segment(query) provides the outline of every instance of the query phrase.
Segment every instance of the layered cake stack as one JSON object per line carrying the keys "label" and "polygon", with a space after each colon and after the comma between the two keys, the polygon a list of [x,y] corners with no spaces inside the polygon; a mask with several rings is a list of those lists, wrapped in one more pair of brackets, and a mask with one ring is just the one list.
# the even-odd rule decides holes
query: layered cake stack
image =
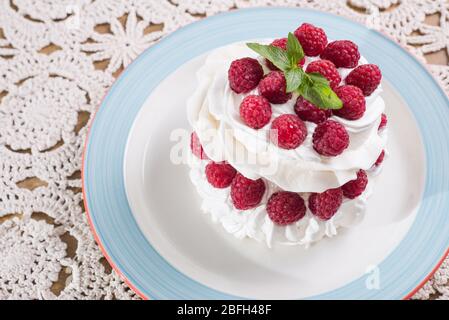
{"label": "layered cake stack", "polygon": [[193,130],[191,138],[190,176],[202,199],[202,210],[210,214],[213,220],[222,224],[225,230],[240,239],[252,238],[267,244],[308,245],[323,238],[335,236],[339,227],[351,227],[363,218],[367,205],[367,200],[372,193],[376,176],[381,170],[387,139],[385,105],[381,95],[381,72],[378,66],[369,63],[361,56],[357,45],[349,40],[329,41],[321,28],[305,23],[287,37],[258,43],[235,43],[211,52],[197,73],[198,87],[188,102],[188,117]]}

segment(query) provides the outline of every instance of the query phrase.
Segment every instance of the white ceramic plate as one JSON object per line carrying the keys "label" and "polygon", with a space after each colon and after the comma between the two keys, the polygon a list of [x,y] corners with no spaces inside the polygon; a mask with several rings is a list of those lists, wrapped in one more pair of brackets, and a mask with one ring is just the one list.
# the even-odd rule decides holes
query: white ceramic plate
{"label": "white ceramic plate", "polygon": [[374,194],[369,200],[366,218],[360,225],[343,231],[336,237],[324,240],[307,249],[298,246],[288,247],[278,246],[270,249],[264,244],[251,239],[237,240],[219,225],[214,225],[209,216],[200,212],[200,201],[195,188],[189,180],[187,166],[173,164],[170,159],[170,151],[176,142],[169,139],[173,130],[181,128],[189,130],[186,115],[186,102],[196,87],[196,72],[206,59],[203,55],[182,66],[162,82],[147,99],[137,116],[128,139],[124,165],[125,186],[130,207],[141,230],[153,247],[174,267],[191,278],[207,286],[232,295],[262,299],[295,299],[316,295],[333,290],[364,275],[371,281],[370,276],[377,272],[375,268],[397,245],[408,231],[414,219],[422,197],[425,177],[425,158],[419,130],[406,104],[387,82],[383,82],[386,111],[390,124],[388,147],[390,154],[375,187]]}
{"label": "white ceramic plate", "polygon": [[[396,43],[377,32],[338,16],[311,10],[288,8],[260,8],[235,11],[205,19],[174,32],[138,57],[123,73],[106,96],[93,121],[85,148],[82,174],[84,198],[88,218],[100,247],[112,266],[138,294],[145,298],[161,299],[293,298],[336,299],[398,299],[412,296],[437,269],[449,252],[449,143],[449,99],[422,65]],[[173,142],[168,139],[173,128],[188,128],[185,107],[186,100],[195,88],[194,74],[206,52],[231,43],[264,38],[279,38],[303,22],[310,22],[325,29],[330,39],[349,39],[357,43],[362,54],[371,62],[380,65],[385,80],[383,84],[389,122],[389,157],[375,187],[375,195],[369,199],[369,211],[363,223],[333,239],[320,242],[307,251],[297,247],[268,249],[253,240],[238,241],[210,222],[209,217],[199,212],[199,200],[188,178],[186,166],[173,166],[168,159]],[[367,268],[378,264],[378,269],[366,274]]]}

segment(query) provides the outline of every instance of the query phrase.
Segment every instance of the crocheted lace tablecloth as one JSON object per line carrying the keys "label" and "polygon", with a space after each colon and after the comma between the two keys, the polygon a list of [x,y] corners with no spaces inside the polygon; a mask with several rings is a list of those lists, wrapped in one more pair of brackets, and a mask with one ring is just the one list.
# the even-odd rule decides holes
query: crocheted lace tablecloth
{"label": "crocheted lace tablecloth", "polygon": [[[292,0],[128,0],[0,0],[0,299],[138,299],[137,295],[125,285],[108,264],[95,243],[86,218],[82,201],[80,169],[82,152],[88,126],[101,99],[116,77],[140,53],[166,35],[189,23],[220,12],[244,7],[277,5],[313,8],[338,14],[383,31],[411,50],[429,69],[449,94],[449,70],[447,54],[449,50],[449,2],[437,0],[339,0],[334,1]],[[415,297],[419,299],[449,299],[449,263],[447,259],[434,276]]]}

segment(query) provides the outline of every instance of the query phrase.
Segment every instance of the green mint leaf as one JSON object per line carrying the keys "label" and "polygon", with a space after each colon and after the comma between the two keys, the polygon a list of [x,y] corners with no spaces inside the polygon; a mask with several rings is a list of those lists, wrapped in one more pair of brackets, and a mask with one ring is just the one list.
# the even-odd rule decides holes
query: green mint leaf
{"label": "green mint leaf", "polygon": [[281,49],[271,45],[263,45],[255,43],[247,43],[247,46],[254,51],[271,62],[278,68],[283,71],[290,69],[290,63],[287,54],[287,52]]}
{"label": "green mint leaf", "polygon": [[324,76],[319,73],[315,73],[317,72],[313,73],[308,73],[309,78],[315,83],[320,83],[324,85],[329,86],[330,85],[328,80]]}
{"label": "green mint leaf", "polygon": [[313,104],[322,109],[339,109],[343,106],[342,102],[333,90],[330,88],[329,81],[319,73],[312,73],[308,74],[303,71],[302,68],[298,68],[298,62],[304,58],[304,52],[297,38],[291,33],[289,33],[287,43],[287,49],[286,51],[271,45],[265,45],[254,43],[247,43],[248,47],[274,64],[278,68],[283,71],[286,79],[286,91],[290,93],[295,91]]}
{"label": "green mint leaf", "polygon": [[313,104],[322,109],[342,109],[342,102],[333,90],[327,85],[315,81],[312,85],[305,85],[301,87],[301,94],[305,99],[309,101]]}
{"label": "green mint leaf", "polygon": [[313,81],[308,75],[307,73],[304,73],[301,85],[299,89],[299,92],[301,92],[307,88],[312,86],[314,82]]}
{"label": "green mint leaf", "polygon": [[288,35],[287,46],[287,54],[290,64],[291,67],[296,67],[299,61],[301,61],[304,57],[304,52],[302,47],[300,43],[294,34],[290,32]]}
{"label": "green mint leaf", "polygon": [[304,71],[301,69],[296,67],[286,71],[285,74],[284,72],[287,86],[286,87],[286,91],[289,93],[297,90],[300,86],[302,82],[304,75]]}

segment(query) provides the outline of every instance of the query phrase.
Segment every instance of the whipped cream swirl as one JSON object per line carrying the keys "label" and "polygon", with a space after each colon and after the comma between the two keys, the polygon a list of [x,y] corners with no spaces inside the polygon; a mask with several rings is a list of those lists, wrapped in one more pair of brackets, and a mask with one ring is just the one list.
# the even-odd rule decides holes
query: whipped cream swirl
{"label": "whipped cream swirl", "polygon": [[[279,148],[270,142],[269,136],[270,124],[259,130],[252,129],[243,123],[239,115],[239,106],[244,97],[250,94],[257,94],[257,89],[245,95],[234,93],[229,86],[227,72],[232,61],[239,58],[246,57],[258,58],[256,54],[242,43],[238,43],[215,50],[208,56],[204,65],[198,72],[198,88],[188,102],[188,119],[199,138],[207,155],[214,161],[227,161],[246,177],[254,179],[262,177],[285,190],[297,192],[322,192],[328,189],[338,187],[356,177],[356,172],[360,169],[370,169],[387,143],[378,133],[378,127],[386,105],[379,95],[382,90],[380,86],[366,101],[367,105],[366,111],[362,118],[352,121],[333,116],[332,120],[339,122],[345,126],[350,136],[350,146],[338,157],[323,157],[313,149],[312,137],[316,124],[307,121],[308,136],[301,146],[293,150],[287,150]],[[297,96],[294,95],[286,104],[272,105],[272,120],[281,114],[294,113],[294,106]],[[343,80],[352,69],[340,68],[339,71]],[[306,57],[306,65],[317,58]],[[362,57],[360,64],[367,63]]]}

